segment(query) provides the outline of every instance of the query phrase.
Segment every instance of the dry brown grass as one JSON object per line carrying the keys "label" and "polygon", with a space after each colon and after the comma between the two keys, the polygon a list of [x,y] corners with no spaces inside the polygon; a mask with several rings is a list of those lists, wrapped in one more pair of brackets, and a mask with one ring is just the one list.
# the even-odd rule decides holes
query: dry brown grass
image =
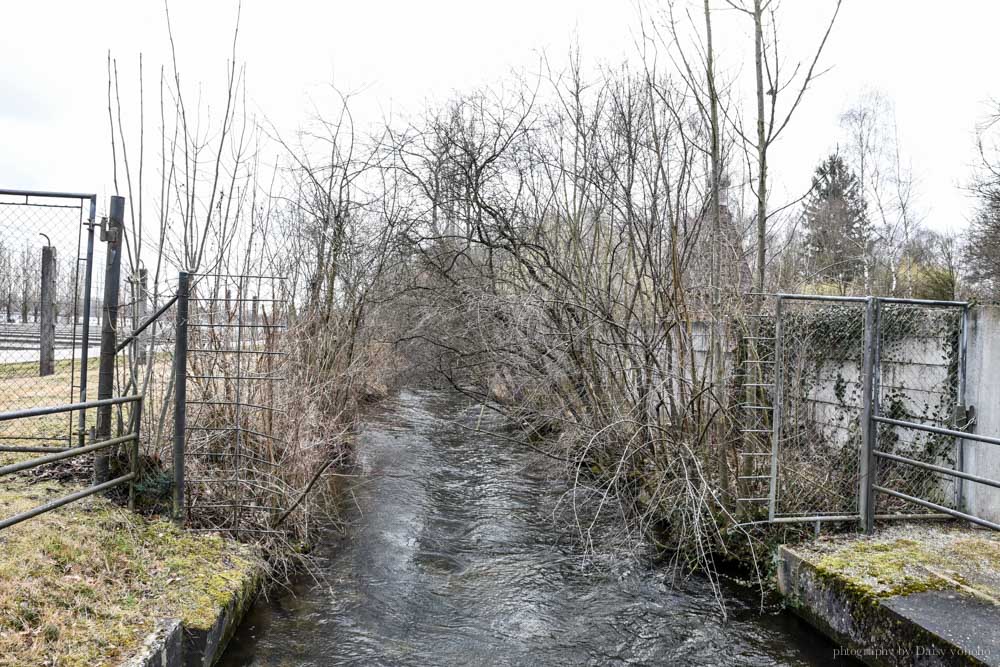
{"label": "dry brown grass", "polygon": [[[301,566],[310,566],[303,547],[312,543],[317,526],[329,524],[334,509],[328,479],[341,471],[348,461],[347,432],[352,423],[339,401],[330,401],[346,384],[340,364],[324,356],[321,364],[310,354],[323,346],[301,323],[288,331],[270,327],[244,332],[242,341],[234,340],[239,313],[229,308],[199,315],[199,325],[189,331],[189,347],[203,351],[189,356],[187,459],[186,520],[189,526],[220,530],[263,547],[274,567],[271,572],[279,579]],[[261,324],[282,323],[282,314],[259,311]],[[245,352],[239,356],[225,351],[239,347]]]}

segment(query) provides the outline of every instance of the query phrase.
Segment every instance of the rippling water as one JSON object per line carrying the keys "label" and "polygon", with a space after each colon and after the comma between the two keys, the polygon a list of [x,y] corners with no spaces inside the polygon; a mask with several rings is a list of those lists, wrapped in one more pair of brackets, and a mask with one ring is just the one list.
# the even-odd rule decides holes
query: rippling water
{"label": "rippling water", "polygon": [[730,620],[722,621],[707,583],[695,579],[675,587],[664,583],[664,573],[647,566],[610,567],[600,559],[582,558],[571,531],[553,522],[553,510],[567,485],[540,465],[539,456],[502,440],[469,431],[482,414],[452,394],[407,391],[366,423],[358,449],[364,475],[353,489],[350,527],[345,538],[333,538],[320,550],[325,582],[301,585],[295,594],[258,604],[231,644],[222,665],[590,665],[623,664],[690,665],[834,665],[832,645],[788,614],[759,615],[755,601],[730,600]]}

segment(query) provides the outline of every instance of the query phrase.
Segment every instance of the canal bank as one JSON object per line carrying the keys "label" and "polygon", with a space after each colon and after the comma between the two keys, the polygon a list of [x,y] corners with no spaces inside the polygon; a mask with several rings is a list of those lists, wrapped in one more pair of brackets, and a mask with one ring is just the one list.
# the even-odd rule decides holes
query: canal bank
{"label": "canal bank", "polygon": [[850,655],[872,665],[1000,665],[1000,535],[987,530],[948,524],[886,526],[873,536],[842,535],[780,548],[776,557],[778,587],[791,608],[842,647],[841,654]]}

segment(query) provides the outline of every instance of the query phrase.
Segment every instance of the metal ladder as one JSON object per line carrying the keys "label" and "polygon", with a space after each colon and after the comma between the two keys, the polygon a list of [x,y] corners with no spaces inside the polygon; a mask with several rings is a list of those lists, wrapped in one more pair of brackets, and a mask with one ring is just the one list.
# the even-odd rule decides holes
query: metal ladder
{"label": "metal ladder", "polygon": [[[735,500],[739,507],[751,513],[767,509],[774,493],[774,454],[772,446],[774,410],[774,376],[775,352],[773,347],[766,356],[752,359],[748,358],[740,360],[740,374],[743,380],[744,402],[740,404],[742,441],[745,448],[737,451],[737,496]],[[776,336],[761,336],[757,325],[755,334],[743,336],[744,349],[757,351],[759,347],[755,341],[774,341]],[[753,319],[764,320],[772,315],[751,315]],[[746,398],[751,395],[756,399],[746,403]]]}

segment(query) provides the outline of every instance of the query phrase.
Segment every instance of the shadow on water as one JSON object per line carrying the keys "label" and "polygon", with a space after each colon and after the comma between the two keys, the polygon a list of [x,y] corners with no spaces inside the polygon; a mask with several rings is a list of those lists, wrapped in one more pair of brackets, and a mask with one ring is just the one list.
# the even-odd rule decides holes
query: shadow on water
{"label": "shadow on water", "polygon": [[708,584],[695,578],[675,587],[664,583],[663,573],[649,567],[583,558],[569,531],[553,523],[553,510],[567,486],[558,476],[548,473],[537,455],[467,429],[482,417],[481,412],[450,393],[406,392],[366,422],[358,448],[363,475],[353,489],[348,536],[331,539],[319,549],[325,582],[300,585],[294,594],[258,603],[233,640],[221,664],[230,667],[249,665],[560,665],[649,664],[668,665],[833,665],[834,646],[788,613],[760,615],[755,600],[730,599],[730,620],[720,619]]}

